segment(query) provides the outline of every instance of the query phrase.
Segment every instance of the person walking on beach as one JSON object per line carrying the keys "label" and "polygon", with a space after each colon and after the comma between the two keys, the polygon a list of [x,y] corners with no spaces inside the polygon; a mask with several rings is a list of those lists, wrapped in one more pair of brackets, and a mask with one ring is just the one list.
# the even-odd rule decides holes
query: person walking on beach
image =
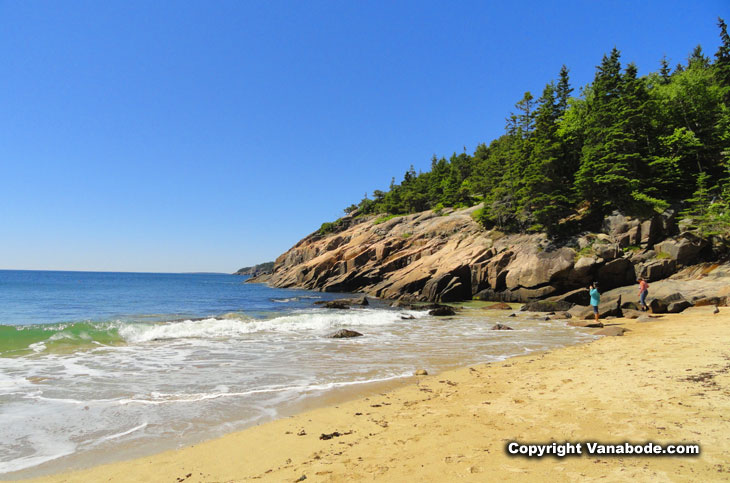
{"label": "person walking on beach", "polygon": [[643,311],[647,311],[648,307],[646,303],[646,298],[648,294],[648,288],[649,286],[645,280],[641,277],[638,278],[639,288],[639,294],[641,309]]}
{"label": "person walking on beach", "polygon": [[596,323],[599,321],[599,309],[598,309],[600,302],[600,294],[598,290],[598,286],[596,282],[593,282],[589,287],[590,303],[593,308]]}

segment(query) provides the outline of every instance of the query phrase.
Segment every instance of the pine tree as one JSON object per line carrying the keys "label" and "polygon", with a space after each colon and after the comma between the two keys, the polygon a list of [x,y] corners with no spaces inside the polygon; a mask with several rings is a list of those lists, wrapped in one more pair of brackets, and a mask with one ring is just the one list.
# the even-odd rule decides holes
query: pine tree
{"label": "pine tree", "polygon": [[524,187],[520,192],[520,218],[532,230],[542,230],[555,231],[558,219],[568,211],[570,204],[567,194],[569,186],[561,176],[561,157],[563,149],[557,133],[558,121],[562,113],[558,91],[554,84],[550,83],[545,88],[539,100],[535,115],[535,128],[531,141],[532,146],[529,162],[524,174]]}
{"label": "pine tree", "polygon": [[665,54],[660,61],[660,68],[659,72],[662,84],[667,84],[670,82],[671,70],[669,64]]}
{"label": "pine tree", "polygon": [[593,214],[600,218],[612,209],[625,207],[628,202],[633,199],[632,194],[638,186],[630,166],[636,157],[626,147],[632,142],[624,128],[624,123],[621,113],[622,108],[621,97],[625,79],[621,74],[620,53],[615,47],[609,56],[604,56],[591,86],[587,124],[580,168],[576,174],[575,182],[576,188],[582,197],[590,202]]}
{"label": "pine tree", "polygon": [[555,90],[555,94],[557,99],[557,106],[561,116],[568,110],[568,101],[573,90],[574,89],[570,86],[569,77],[569,71],[565,65],[563,65],[559,73],[559,79]]}
{"label": "pine tree", "polygon": [[722,43],[715,54],[716,59],[714,65],[715,76],[720,84],[724,89],[724,100],[726,104],[730,103],[730,36],[727,30],[727,26],[725,22],[722,18],[718,18],[718,25],[720,29],[720,35]]}

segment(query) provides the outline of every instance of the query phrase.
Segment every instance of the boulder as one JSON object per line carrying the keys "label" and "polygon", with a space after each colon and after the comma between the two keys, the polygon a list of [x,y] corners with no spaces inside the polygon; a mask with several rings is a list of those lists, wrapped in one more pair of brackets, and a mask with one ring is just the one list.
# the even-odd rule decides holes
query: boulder
{"label": "boulder", "polygon": [[645,315],[645,313],[641,311],[632,309],[624,308],[622,310],[623,316],[624,318],[633,319],[637,319]]}
{"label": "boulder", "polygon": [[714,296],[708,297],[700,298],[694,301],[694,306],[698,307],[710,305],[721,306],[727,306],[727,297],[723,296],[723,297]]}
{"label": "boulder", "polygon": [[677,313],[682,311],[691,306],[692,304],[684,298],[682,294],[676,292],[665,296],[653,298],[649,303],[649,307],[652,313]]}
{"label": "boulder", "polygon": [[631,226],[630,222],[631,220],[618,211],[614,211],[603,219],[603,232],[615,239],[619,235],[625,233]]}
{"label": "boulder", "polygon": [[669,239],[656,244],[654,248],[657,253],[662,253],[666,254],[679,265],[685,266],[693,263],[697,261],[698,256],[702,250],[708,243],[704,240],[689,233],[685,233],[675,239]]}
{"label": "boulder", "polygon": [[511,327],[501,324],[498,323],[491,328],[491,330],[513,330]]}
{"label": "boulder", "polygon": [[613,288],[635,283],[635,272],[633,266],[629,260],[625,258],[618,258],[608,262],[598,270],[598,280],[600,288],[604,291]]}
{"label": "boulder", "polygon": [[558,311],[549,318],[552,320],[558,320],[569,319],[572,317],[570,313],[566,311]]}
{"label": "boulder", "polygon": [[594,335],[613,336],[623,336],[627,329],[622,327],[614,326],[609,326],[595,332],[594,331]]}
{"label": "boulder", "polygon": [[544,286],[566,274],[572,269],[574,262],[575,250],[565,247],[549,251],[539,251],[524,253],[512,260],[507,268],[508,272],[505,281],[507,289],[515,289],[519,287],[532,288]]}
{"label": "boulder", "polygon": [[533,301],[527,303],[521,307],[520,311],[548,312],[562,311],[566,311],[570,309],[574,304],[569,302],[561,301]]}
{"label": "boulder", "polygon": [[589,289],[587,288],[579,288],[561,295],[553,296],[548,298],[547,301],[554,302],[566,302],[572,304],[581,304],[585,303],[590,300]]}
{"label": "boulder", "polygon": [[667,313],[667,304],[663,300],[658,298],[655,298],[650,301],[648,305],[651,312],[655,314]]}
{"label": "boulder", "polygon": [[677,268],[677,261],[672,259],[652,259],[636,267],[636,273],[637,277],[642,277],[650,282],[660,280],[668,277],[675,273]]}
{"label": "boulder", "polygon": [[601,328],[605,326],[601,321],[597,322],[594,320],[571,320],[566,324],[573,327],[594,328]]}
{"label": "boulder", "polygon": [[596,243],[593,247],[594,251],[598,257],[604,260],[612,260],[617,258],[621,253],[619,247],[613,244],[609,243]]}
{"label": "boulder", "polygon": [[690,302],[686,300],[676,301],[672,302],[667,305],[667,313],[679,313],[692,306]]}
{"label": "boulder", "polygon": [[358,332],[346,329],[340,329],[334,333],[329,335],[328,338],[350,338],[363,336],[364,335]]}
{"label": "boulder", "polygon": [[[599,305],[599,318],[605,318],[609,316],[622,317],[621,302],[621,295],[617,300],[607,300]],[[592,306],[585,306],[575,305],[568,311],[574,319],[594,319],[594,314]]]}
{"label": "boulder", "polygon": [[571,308],[568,311],[572,318],[581,319],[593,318],[593,310],[591,306],[576,305]]}
{"label": "boulder", "polygon": [[349,309],[349,304],[339,301],[328,301],[321,305],[325,308],[334,309]]}
{"label": "boulder", "polygon": [[597,258],[592,256],[588,257],[584,256],[579,258],[575,263],[573,269],[572,278],[578,283],[586,284],[590,282],[598,264]]}
{"label": "boulder", "polygon": [[638,304],[634,302],[630,301],[626,301],[628,302],[623,302],[621,307],[623,311],[630,310],[637,311],[641,310]]}
{"label": "boulder", "polygon": [[446,306],[440,306],[429,311],[429,315],[434,316],[451,316],[455,315],[455,311],[452,307]]}
{"label": "boulder", "polygon": [[496,310],[511,310],[511,306],[506,303],[502,302],[494,304],[484,307],[485,309]]}
{"label": "boulder", "polygon": [[330,301],[315,301],[314,304],[317,305],[322,305],[328,308],[346,308],[351,305],[368,306],[369,302],[365,296],[362,297],[338,299]]}

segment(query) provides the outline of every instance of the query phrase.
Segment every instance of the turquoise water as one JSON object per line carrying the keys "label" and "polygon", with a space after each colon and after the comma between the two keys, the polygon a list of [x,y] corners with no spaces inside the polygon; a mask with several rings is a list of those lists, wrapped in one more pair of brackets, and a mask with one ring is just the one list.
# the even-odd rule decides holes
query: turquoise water
{"label": "turquoise water", "polygon": [[[316,307],[314,301],[343,297],[339,294],[277,289],[258,284],[244,284],[241,277],[222,274],[156,274],[0,271],[0,477],[13,478],[52,472],[105,460],[141,455],[214,437],[276,417],[283,411],[336,389],[409,377],[417,367],[433,371],[478,362],[486,362],[591,339],[583,332],[521,313],[517,318],[507,318],[508,313],[468,309],[458,318],[432,318],[425,312],[391,309],[387,303],[373,300],[370,306],[338,311]],[[340,328],[350,328],[365,335],[354,339],[331,339],[326,336]],[[490,331],[492,324],[508,323],[515,331]]]}

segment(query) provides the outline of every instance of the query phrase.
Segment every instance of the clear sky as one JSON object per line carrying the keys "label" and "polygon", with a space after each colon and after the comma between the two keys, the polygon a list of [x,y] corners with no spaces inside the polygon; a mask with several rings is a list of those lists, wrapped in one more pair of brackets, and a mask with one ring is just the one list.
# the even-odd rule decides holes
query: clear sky
{"label": "clear sky", "polygon": [[656,70],[664,53],[675,65],[700,43],[711,56],[719,44],[717,16],[730,20],[728,1],[478,1],[474,2],[384,1],[16,1],[0,2],[0,268],[143,271],[225,271],[273,259],[323,223],[340,217],[343,208],[376,189],[386,189],[393,175],[399,182],[410,165],[427,171],[432,154],[448,156],[491,140],[503,132],[505,118],[527,89],[537,95],[566,63],[575,88],[590,82],[603,54],[618,46],[624,62],[635,61],[642,74]]}

